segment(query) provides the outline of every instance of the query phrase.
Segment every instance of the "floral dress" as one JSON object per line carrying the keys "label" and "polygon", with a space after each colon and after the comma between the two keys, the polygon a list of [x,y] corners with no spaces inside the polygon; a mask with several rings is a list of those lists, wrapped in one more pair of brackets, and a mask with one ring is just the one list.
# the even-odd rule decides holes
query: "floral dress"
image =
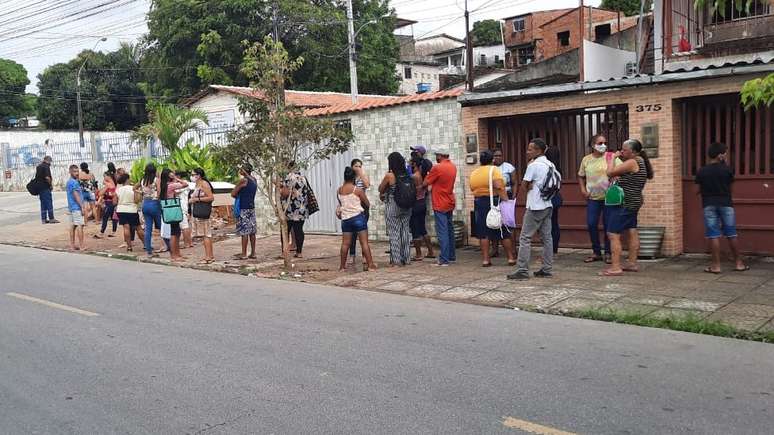
{"label": "floral dress", "polygon": [[283,200],[283,204],[286,208],[287,219],[291,221],[303,221],[307,219],[309,215],[307,204],[308,200],[307,196],[308,188],[308,184],[306,178],[296,171],[288,175],[284,181],[284,186],[288,188],[289,192],[289,196]]}

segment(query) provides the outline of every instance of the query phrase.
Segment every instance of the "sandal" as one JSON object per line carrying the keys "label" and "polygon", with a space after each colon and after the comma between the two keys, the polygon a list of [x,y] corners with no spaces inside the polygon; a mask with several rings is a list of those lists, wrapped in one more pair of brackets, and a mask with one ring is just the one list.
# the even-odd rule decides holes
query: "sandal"
{"label": "sandal", "polygon": [[602,256],[594,255],[595,256],[590,256],[585,259],[584,262],[585,263],[591,263],[601,261],[603,261],[603,257]]}
{"label": "sandal", "polygon": [[416,257],[412,257],[411,260],[413,262],[419,262],[423,261],[424,257],[420,257],[414,256]]}
{"label": "sandal", "polygon": [[716,274],[720,274],[723,273],[719,270],[716,271],[714,270],[709,266],[702,270],[706,273]]}
{"label": "sandal", "polygon": [[742,268],[734,268],[733,271],[736,272],[743,272],[751,270],[749,265],[746,265]]}
{"label": "sandal", "polygon": [[424,256],[425,257],[423,258],[434,259],[437,257],[433,254],[428,254]]}
{"label": "sandal", "polygon": [[508,261],[508,266],[515,266],[517,265],[517,261]]}
{"label": "sandal", "polygon": [[623,276],[624,272],[623,271],[617,272],[613,272],[608,269],[605,269],[597,274],[600,276],[613,277]]}
{"label": "sandal", "polygon": [[482,266],[481,267],[485,268],[492,267],[492,263],[490,262],[488,263],[482,263]]}
{"label": "sandal", "polygon": [[236,254],[231,258],[238,260],[246,260],[248,257],[244,255],[240,254]]}
{"label": "sandal", "polygon": [[637,266],[629,265],[625,265],[622,269],[623,271],[628,272],[639,272],[639,267]]}

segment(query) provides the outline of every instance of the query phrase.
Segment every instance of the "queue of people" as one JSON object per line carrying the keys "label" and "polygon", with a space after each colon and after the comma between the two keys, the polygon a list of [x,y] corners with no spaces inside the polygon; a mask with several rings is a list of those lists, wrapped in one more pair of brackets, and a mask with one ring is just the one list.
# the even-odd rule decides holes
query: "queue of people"
{"label": "queue of people", "polygon": [[[70,223],[70,245],[73,250],[84,249],[83,228],[90,216],[102,224],[96,238],[114,237],[120,225],[126,250],[131,252],[137,238],[150,258],[168,250],[173,262],[185,260],[180,251],[181,237],[184,245],[190,248],[192,237],[203,237],[205,251],[204,264],[214,261],[210,216],[215,193],[202,168],[197,168],[190,177],[164,168],[160,174],[152,163],[146,166],[141,182],[131,186],[127,172],[110,164],[102,179],[102,188],[86,164],[72,165],[66,186]],[[516,266],[507,279],[552,278],[553,260],[560,243],[559,211],[563,202],[561,194],[562,160],[559,148],[534,137],[526,148],[528,163],[519,182],[518,169],[506,161],[501,150],[483,150],[479,156],[480,167],[471,172],[468,182],[474,205],[473,233],[480,241],[482,267],[491,267],[501,245],[510,266]],[[433,258],[436,266],[447,267],[456,261],[454,229],[451,221],[456,202],[454,190],[458,171],[447,150],[437,148],[435,165],[427,159],[425,146],[414,146],[408,160],[398,151],[387,156],[388,169],[378,185],[379,199],[385,203],[385,222],[390,247],[389,266],[400,267]],[[644,203],[643,192],[647,181],[654,177],[654,170],[640,140],[627,139],[617,151],[609,150],[606,136],[597,134],[589,140],[589,153],[584,156],[577,171],[580,193],[586,201],[586,224],[593,253],[582,261],[605,263],[599,275],[613,277],[640,270],[637,261],[639,253],[638,214]],[[713,257],[705,272],[720,273],[720,236],[728,238],[737,271],[748,270],[739,252],[731,195],[732,171],[724,164],[728,146],[716,143],[709,147],[710,164],[699,170],[696,180],[703,201],[706,233]],[[371,183],[360,159],[354,159],[344,171],[342,183],[336,190],[337,205],[336,214],[341,221],[340,270],[353,263],[359,241],[364,270],[377,269],[367,235],[372,204],[367,194]],[[305,221],[319,209],[308,181],[299,171],[292,171],[276,183],[288,223],[290,249],[298,259],[303,256]],[[255,198],[259,184],[247,163],[239,168],[240,180],[231,192],[235,200],[236,233],[241,237],[241,252],[234,257],[241,260],[256,259],[256,225]],[[51,201],[50,157],[46,157],[36,172],[43,224],[55,223]],[[538,269],[530,275],[531,241],[539,233],[543,246]],[[521,192],[525,197],[525,209],[517,238],[515,202]],[[438,247],[437,256],[426,225],[427,213],[432,210]],[[152,245],[153,227],[160,231],[166,246],[156,250]],[[623,240],[627,241],[628,257],[623,259]],[[600,238],[600,220],[604,234]]]}

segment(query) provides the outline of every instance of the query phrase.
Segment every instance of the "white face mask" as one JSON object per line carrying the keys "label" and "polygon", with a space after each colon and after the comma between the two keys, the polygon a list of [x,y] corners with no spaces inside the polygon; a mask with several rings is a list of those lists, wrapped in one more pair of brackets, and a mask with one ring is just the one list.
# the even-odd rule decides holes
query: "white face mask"
{"label": "white face mask", "polygon": [[192,174],[191,179],[193,182],[197,182],[199,180],[199,176],[197,175],[193,175]]}
{"label": "white face mask", "polygon": [[602,153],[606,152],[607,148],[606,144],[597,144],[595,145],[594,146],[594,150],[595,150],[600,153]]}

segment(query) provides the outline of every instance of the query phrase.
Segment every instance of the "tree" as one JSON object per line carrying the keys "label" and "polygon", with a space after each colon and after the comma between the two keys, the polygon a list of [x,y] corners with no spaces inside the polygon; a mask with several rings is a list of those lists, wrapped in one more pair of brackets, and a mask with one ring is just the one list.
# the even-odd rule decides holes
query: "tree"
{"label": "tree", "polygon": [[[640,0],[602,0],[599,8],[603,9],[615,11],[621,11],[626,16],[632,16],[640,14]],[[652,0],[645,0],[644,11],[646,13],[650,11],[652,6]]]}
{"label": "tree", "polygon": [[501,24],[499,20],[489,19],[486,20],[478,21],[473,24],[473,28],[471,32],[471,36],[474,46],[488,46],[502,44]]}
{"label": "tree", "polygon": [[20,117],[26,115],[28,110],[27,98],[25,96],[25,88],[30,82],[28,78],[26,69],[21,65],[11,60],[4,59],[0,59],[0,118],[13,117]]}
{"label": "tree", "polygon": [[94,130],[128,130],[134,128],[147,120],[145,108],[146,101],[145,96],[139,84],[142,80],[142,71],[140,67],[140,53],[135,45],[124,43],[118,50],[106,53],[84,50],[69,62],[52,65],[38,75],[39,82],[38,117],[49,129],[78,129],[76,100],[77,92],[76,80],[78,69],[85,63],[81,76],[81,92],[84,128]]}
{"label": "tree", "polygon": [[220,148],[221,158],[235,166],[248,162],[258,171],[258,191],[270,204],[280,225],[285,269],[291,268],[288,242],[287,207],[281,199],[281,182],[289,173],[305,169],[311,165],[348,149],[351,141],[351,133],[338,128],[332,120],[306,117],[299,107],[284,105],[285,84],[290,82],[294,72],[298,71],[303,62],[302,58],[292,60],[281,42],[275,42],[267,36],[262,43],[256,43],[246,48],[242,73],[251,80],[251,85],[263,95],[263,99],[240,99],[240,110],[249,116],[249,121],[229,134],[229,144]]}
{"label": "tree", "polygon": [[158,139],[163,147],[173,155],[179,150],[178,143],[183,134],[187,131],[197,127],[201,123],[207,124],[208,120],[206,112],[200,109],[190,109],[178,107],[172,104],[158,103],[150,103],[149,123],[142,125],[133,132],[133,139],[146,143],[152,139]]}
{"label": "tree", "polygon": [[[244,49],[243,40],[257,41],[272,32],[272,3],[265,0],[226,0],[206,2],[193,2],[189,0],[155,0],[147,17],[149,31],[143,42],[144,54],[143,65],[148,68],[148,94],[180,98],[190,95],[209,84],[248,85],[249,81],[240,68]],[[311,90],[345,91],[349,89],[348,74],[342,74],[348,63],[345,0],[276,0],[279,36],[292,57],[303,57],[307,61],[294,74],[294,82],[298,89]],[[360,91],[366,93],[393,93],[399,87],[394,68],[398,58],[398,46],[393,34],[394,18],[386,0],[353,0],[356,29],[362,27],[358,40],[360,46],[358,64]],[[375,19],[376,24],[364,24]]]}

